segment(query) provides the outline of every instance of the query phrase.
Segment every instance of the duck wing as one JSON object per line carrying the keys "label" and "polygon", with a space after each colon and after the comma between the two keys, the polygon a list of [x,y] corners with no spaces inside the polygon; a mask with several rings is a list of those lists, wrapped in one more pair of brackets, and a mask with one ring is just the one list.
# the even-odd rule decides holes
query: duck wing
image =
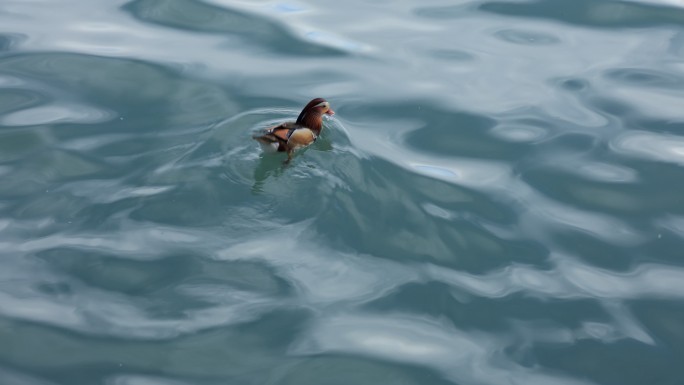
{"label": "duck wing", "polygon": [[254,136],[252,137],[261,144],[274,147],[279,151],[287,151],[287,143],[291,134],[298,126],[292,122],[287,122],[265,129],[263,134]]}

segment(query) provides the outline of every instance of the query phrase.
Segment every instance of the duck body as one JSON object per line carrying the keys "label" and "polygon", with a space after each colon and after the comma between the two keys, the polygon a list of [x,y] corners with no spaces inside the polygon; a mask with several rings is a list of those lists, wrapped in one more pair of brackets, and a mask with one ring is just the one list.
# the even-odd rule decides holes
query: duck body
{"label": "duck body", "polygon": [[334,115],[334,111],[330,108],[330,104],[324,98],[315,98],[308,103],[303,109],[295,122],[287,122],[265,129],[263,133],[253,137],[260,145],[264,152],[286,152],[288,156],[287,162],[291,160],[294,151],[312,144],[318,137],[322,129],[322,123],[323,115]]}
{"label": "duck body", "polygon": [[316,140],[318,136],[315,132],[307,127],[291,122],[287,122],[279,125],[268,128],[265,134],[255,137],[261,146],[262,150],[268,153],[293,151],[299,148],[308,146]]}

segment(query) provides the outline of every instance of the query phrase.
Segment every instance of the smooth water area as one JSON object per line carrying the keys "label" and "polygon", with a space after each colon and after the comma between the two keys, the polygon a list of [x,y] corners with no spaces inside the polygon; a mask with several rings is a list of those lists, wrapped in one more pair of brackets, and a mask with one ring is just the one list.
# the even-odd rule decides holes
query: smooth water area
{"label": "smooth water area", "polygon": [[[609,0],[349,1],[277,0],[0,0],[0,385],[378,384],[541,385],[684,385],[684,1],[675,0],[613,1]],[[324,122],[323,136],[286,166],[283,155],[263,155],[251,137],[256,130],[290,119],[313,97],[328,98],[337,114]]]}

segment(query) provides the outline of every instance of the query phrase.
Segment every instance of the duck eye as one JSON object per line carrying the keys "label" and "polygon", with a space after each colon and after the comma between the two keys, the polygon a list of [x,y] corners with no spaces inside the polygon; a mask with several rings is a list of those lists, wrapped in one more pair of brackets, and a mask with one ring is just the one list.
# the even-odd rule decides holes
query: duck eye
{"label": "duck eye", "polygon": [[329,104],[326,102],[322,102],[314,106],[314,107],[318,108],[316,107],[325,107]]}

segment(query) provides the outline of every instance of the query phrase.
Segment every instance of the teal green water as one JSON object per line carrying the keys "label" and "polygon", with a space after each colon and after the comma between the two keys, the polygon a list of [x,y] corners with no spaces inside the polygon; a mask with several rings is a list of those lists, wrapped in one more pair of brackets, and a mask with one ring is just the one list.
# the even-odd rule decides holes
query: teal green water
{"label": "teal green water", "polygon": [[[35,1],[0,1],[0,385],[378,384],[539,385],[680,385],[684,379],[684,2],[675,0],[374,1],[88,0]],[[323,136],[284,167],[282,155],[263,155],[251,137],[254,131],[294,117],[312,97],[328,98],[337,114],[324,122]]]}

